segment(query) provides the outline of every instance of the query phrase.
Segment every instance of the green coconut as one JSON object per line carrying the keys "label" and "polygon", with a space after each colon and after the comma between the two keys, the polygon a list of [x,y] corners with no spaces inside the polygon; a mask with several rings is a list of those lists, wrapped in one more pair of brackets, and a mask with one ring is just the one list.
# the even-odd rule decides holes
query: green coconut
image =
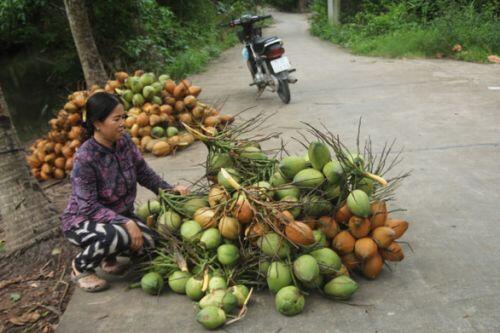
{"label": "green coconut", "polygon": [[366,217],[370,216],[371,212],[370,200],[368,195],[363,191],[358,189],[351,192],[347,199],[347,206],[350,212],[357,216],[362,217]]}
{"label": "green coconut", "polygon": [[287,183],[287,181],[279,171],[276,171],[271,177],[269,181],[272,186],[275,187],[281,185],[283,185]]}
{"label": "green coconut", "polygon": [[154,199],[153,200],[149,200],[146,202],[138,206],[135,211],[135,214],[141,221],[146,222],[148,217],[152,215],[160,213],[161,209],[161,205],[159,201]]}
{"label": "green coconut", "polygon": [[270,183],[266,181],[260,181],[253,186],[257,187],[262,194],[261,198],[270,197],[272,198],[274,195],[274,191],[269,190],[272,188],[272,187]]}
{"label": "green coconut", "polygon": [[269,266],[266,279],[269,289],[273,292],[277,293],[280,289],[293,283],[291,272],[289,267],[285,264],[281,262],[272,262]]}
{"label": "green coconut", "polygon": [[208,166],[207,170],[209,174],[217,174],[220,170],[221,168],[225,168],[226,170],[233,167],[234,163],[231,157],[226,153],[217,153],[210,155],[208,162]]}
{"label": "green coconut", "polygon": [[331,200],[335,199],[339,197],[341,193],[341,189],[340,186],[331,184],[327,184],[324,189],[323,192],[325,198],[329,200]]}
{"label": "green coconut", "polygon": [[132,101],[134,93],[130,90],[125,90],[122,95],[123,99],[129,103],[132,103]]}
{"label": "green coconut", "polygon": [[323,183],[325,178],[322,172],[312,168],[307,168],[300,171],[294,176],[293,180],[293,184],[297,186],[302,189],[310,189],[318,187]]}
{"label": "green coconut", "polygon": [[336,161],[331,161],[326,164],[324,166],[322,171],[326,178],[329,183],[335,185],[339,185],[341,181],[344,177],[344,171],[340,163],[341,162]]}
{"label": "green coconut", "polygon": [[163,87],[162,83],[158,82],[154,82],[154,83],[150,85],[154,88],[154,94],[157,95],[161,96],[161,93],[163,89]]}
{"label": "green coconut", "polygon": [[129,77],[127,80],[127,82],[131,82],[129,83],[129,87],[134,94],[139,94],[142,92],[143,86],[140,81],[138,77]]}
{"label": "green coconut", "polygon": [[192,220],[186,220],[180,227],[180,234],[183,240],[189,242],[198,242],[200,239],[203,231],[202,228],[196,221]]}
{"label": "green coconut", "polygon": [[316,289],[320,289],[323,285],[324,279],[322,275],[320,273],[314,280],[310,282],[306,282],[302,281],[302,285],[306,288],[311,290]]}
{"label": "green coconut", "polygon": [[280,171],[283,176],[287,179],[292,180],[295,175],[300,171],[306,168],[307,166],[306,162],[304,158],[300,156],[287,156],[280,161],[279,166]]}
{"label": "green coconut", "polygon": [[179,131],[176,127],[172,126],[168,126],[170,127],[167,127],[166,134],[168,138],[169,136],[169,138],[174,136],[178,134],[179,132]]}
{"label": "green coconut", "polygon": [[155,138],[160,138],[165,136],[165,132],[164,128],[163,128],[159,126],[155,126],[151,131],[151,136]]}
{"label": "green coconut", "polygon": [[240,157],[241,157],[254,160],[263,160],[267,159],[267,158],[266,154],[262,152],[259,148],[251,146],[246,146],[240,153]]}
{"label": "green coconut", "polygon": [[340,270],[342,263],[341,259],[336,252],[329,248],[325,247],[313,251],[308,254],[315,258],[319,266],[320,272],[321,274],[325,274],[329,275],[334,274]]}
{"label": "green coconut", "polygon": [[[299,204],[298,206],[287,210],[293,215],[294,218],[296,218],[300,215],[301,211],[301,208]],[[292,196],[287,196],[282,199],[281,200],[281,201],[288,202],[297,202],[299,201],[296,197]]]}
{"label": "green coconut", "polygon": [[157,96],[153,96],[151,99],[151,103],[159,105],[162,105],[163,103],[163,102],[161,98],[162,97]]}
{"label": "green coconut", "polygon": [[155,272],[151,272],[144,275],[141,280],[141,286],[142,290],[148,294],[152,295],[156,295],[160,294],[163,288],[164,283],[163,279],[159,273]]}
{"label": "green coconut", "polygon": [[270,266],[271,262],[266,260],[260,260],[259,263],[258,269],[259,273],[265,276],[267,276],[267,273]]}
{"label": "green coconut", "polygon": [[225,279],[221,276],[212,276],[214,277],[210,278],[208,286],[208,289],[210,292],[218,289],[227,289],[227,284],[226,279]]}
{"label": "green coconut", "polygon": [[185,292],[186,294],[191,300],[198,301],[204,296],[204,292],[202,290],[203,284],[203,280],[192,276],[187,281],[185,287]]}
{"label": "green coconut", "polygon": [[189,272],[179,271],[175,271],[169,276],[168,281],[169,286],[173,291],[177,293],[184,294],[186,293],[186,284],[188,280],[191,276]]}
{"label": "green coconut", "polygon": [[204,198],[199,197],[201,198],[193,198],[185,202],[183,206],[183,212],[187,217],[192,218],[195,212],[200,208],[205,207],[209,207],[208,201],[207,199],[203,197]]}
{"label": "green coconut", "polygon": [[321,230],[317,229],[318,230],[313,230],[313,234],[315,241],[316,242],[312,245],[316,248],[321,247],[327,247],[328,245],[327,237],[326,236]]}
{"label": "green coconut", "polygon": [[160,215],[157,221],[158,225],[159,226],[163,226],[167,228],[168,230],[173,231],[178,230],[182,223],[181,216],[175,212],[171,210],[168,211]]}
{"label": "green coconut", "polygon": [[275,297],[275,305],[277,310],[282,314],[288,316],[293,316],[298,314],[302,312],[304,308],[305,304],[305,298],[297,287],[293,286],[287,286],[278,291]]}
{"label": "green coconut", "polygon": [[222,238],[220,232],[217,228],[209,228],[202,233],[200,241],[200,245],[205,248],[209,250],[211,250],[217,248],[220,244],[222,240]]}
{"label": "green coconut", "polygon": [[273,232],[270,232],[260,237],[257,241],[258,246],[264,254],[270,257],[276,257],[283,258],[287,257],[290,253],[290,247],[287,241],[279,235]]}
{"label": "green coconut", "polygon": [[369,196],[373,193],[374,187],[374,182],[372,179],[364,177],[358,182],[356,188],[363,191],[364,192]]}
{"label": "green coconut", "polygon": [[[222,186],[227,190],[234,190],[232,186],[229,183],[227,179],[221,171],[219,171],[217,177],[218,184]],[[227,171],[236,182],[240,182],[240,178],[239,174],[237,170],[230,168],[225,169],[225,171]]]}
{"label": "green coconut", "polygon": [[334,207],[330,201],[316,195],[312,195],[304,198],[305,208],[305,215],[312,217],[318,217],[328,215],[331,213]]}
{"label": "green coconut", "polygon": [[154,73],[145,73],[140,76],[139,80],[142,86],[146,86],[151,85],[155,80],[156,82],[156,78],[154,74]]}
{"label": "green coconut", "polygon": [[321,142],[311,142],[308,148],[308,152],[309,160],[313,168],[317,170],[322,170],[325,164],[331,161],[331,155],[327,145]]}
{"label": "green coconut", "polygon": [[289,184],[285,185],[280,186],[280,188],[276,189],[275,194],[277,198],[281,200],[285,197],[292,196],[298,198],[300,197],[300,189],[296,186]]}
{"label": "green coconut", "polygon": [[154,96],[156,92],[155,93],[155,88],[152,86],[148,85],[143,87],[142,94],[145,99],[149,100]]}
{"label": "green coconut", "polygon": [[137,107],[138,107],[142,106],[145,102],[145,100],[142,94],[138,93],[133,95],[132,104]]}
{"label": "green coconut", "polygon": [[232,244],[222,244],[224,245],[220,245],[217,249],[217,258],[219,262],[223,265],[227,266],[231,266],[235,264],[239,258],[239,248]]}
{"label": "green coconut", "polygon": [[238,306],[241,307],[243,306],[245,301],[249,294],[249,289],[244,285],[236,285],[229,288],[229,292],[231,292],[236,298],[238,302]]}
{"label": "green coconut", "polygon": [[199,304],[200,308],[205,308],[209,306],[213,306],[221,308],[228,313],[233,311],[237,307],[238,301],[235,295],[222,289],[212,291],[206,295],[200,300]]}
{"label": "green coconut", "polygon": [[349,299],[358,289],[358,284],[353,280],[349,276],[342,275],[333,279],[326,284],[323,289],[324,293],[328,296],[336,299],[345,300]]}
{"label": "green coconut", "polygon": [[226,322],[226,315],[224,311],[220,308],[215,306],[208,306],[201,309],[196,316],[196,320],[205,328],[210,330],[214,330],[222,325]]}
{"label": "green coconut", "polygon": [[122,100],[123,106],[126,111],[130,109],[131,107],[131,102],[129,102],[126,100]]}
{"label": "green coconut", "polygon": [[296,259],[293,263],[293,273],[300,281],[305,282],[312,282],[317,276],[320,272],[319,270],[319,266],[316,260],[313,256],[309,255],[302,255]]}
{"label": "green coconut", "polygon": [[351,154],[347,154],[348,160],[353,164],[357,166],[357,167],[364,168],[365,163],[364,159],[362,155],[357,153],[349,153]]}
{"label": "green coconut", "polygon": [[164,86],[166,82],[170,79],[170,76],[167,74],[162,74],[158,77],[158,81],[163,85],[161,86]]}

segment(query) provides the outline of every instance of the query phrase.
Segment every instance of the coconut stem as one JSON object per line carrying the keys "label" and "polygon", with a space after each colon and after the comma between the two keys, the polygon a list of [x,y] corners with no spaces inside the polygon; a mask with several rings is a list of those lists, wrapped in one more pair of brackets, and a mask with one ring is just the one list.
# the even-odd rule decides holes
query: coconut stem
{"label": "coconut stem", "polygon": [[386,180],[383,178],[377,175],[367,172],[366,171],[363,175],[366,177],[376,181],[382,185],[383,187],[387,187],[388,184]]}

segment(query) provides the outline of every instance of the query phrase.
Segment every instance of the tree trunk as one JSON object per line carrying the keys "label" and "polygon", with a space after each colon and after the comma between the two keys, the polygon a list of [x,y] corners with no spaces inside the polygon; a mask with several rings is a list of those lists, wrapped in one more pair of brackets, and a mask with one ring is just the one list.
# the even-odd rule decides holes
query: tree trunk
{"label": "tree trunk", "polygon": [[299,0],[298,3],[298,9],[300,13],[304,13],[306,10],[306,0]]}
{"label": "tree trunk", "polygon": [[32,175],[25,160],[25,153],[11,120],[2,90],[0,85],[0,234],[5,242],[5,248],[8,254],[18,250],[24,249],[50,236],[56,231],[59,224],[58,215],[36,180]]}
{"label": "tree trunk", "polygon": [[84,0],[64,0],[67,15],[70,27],[80,60],[88,89],[95,84],[99,85],[103,87],[107,79],[107,76],[96,46],[89,20]]}

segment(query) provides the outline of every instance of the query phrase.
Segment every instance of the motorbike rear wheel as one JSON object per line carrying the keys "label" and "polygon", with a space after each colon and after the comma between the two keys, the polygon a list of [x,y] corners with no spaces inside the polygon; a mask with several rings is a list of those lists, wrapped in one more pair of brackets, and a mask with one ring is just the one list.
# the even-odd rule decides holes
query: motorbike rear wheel
{"label": "motorbike rear wheel", "polygon": [[279,78],[278,81],[278,87],[277,91],[278,95],[282,101],[286,104],[288,104],[290,101],[291,97],[289,88],[289,84],[287,80]]}

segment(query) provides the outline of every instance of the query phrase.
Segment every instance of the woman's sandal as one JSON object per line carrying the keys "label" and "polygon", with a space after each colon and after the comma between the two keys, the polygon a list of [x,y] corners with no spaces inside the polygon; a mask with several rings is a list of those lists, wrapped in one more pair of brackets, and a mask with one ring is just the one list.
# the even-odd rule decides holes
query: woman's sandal
{"label": "woman's sandal", "polygon": [[71,280],[80,288],[85,291],[90,292],[97,292],[106,289],[108,285],[107,281],[98,277],[94,272],[78,272],[74,266],[73,262],[73,268],[71,274]]}
{"label": "woman's sandal", "polygon": [[123,275],[127,270],[130,266],[130,264],[128,263],[120,262],[116,260],[112,261],[103,260],[100,265],[101,270],[106,273],[112,275]]}

